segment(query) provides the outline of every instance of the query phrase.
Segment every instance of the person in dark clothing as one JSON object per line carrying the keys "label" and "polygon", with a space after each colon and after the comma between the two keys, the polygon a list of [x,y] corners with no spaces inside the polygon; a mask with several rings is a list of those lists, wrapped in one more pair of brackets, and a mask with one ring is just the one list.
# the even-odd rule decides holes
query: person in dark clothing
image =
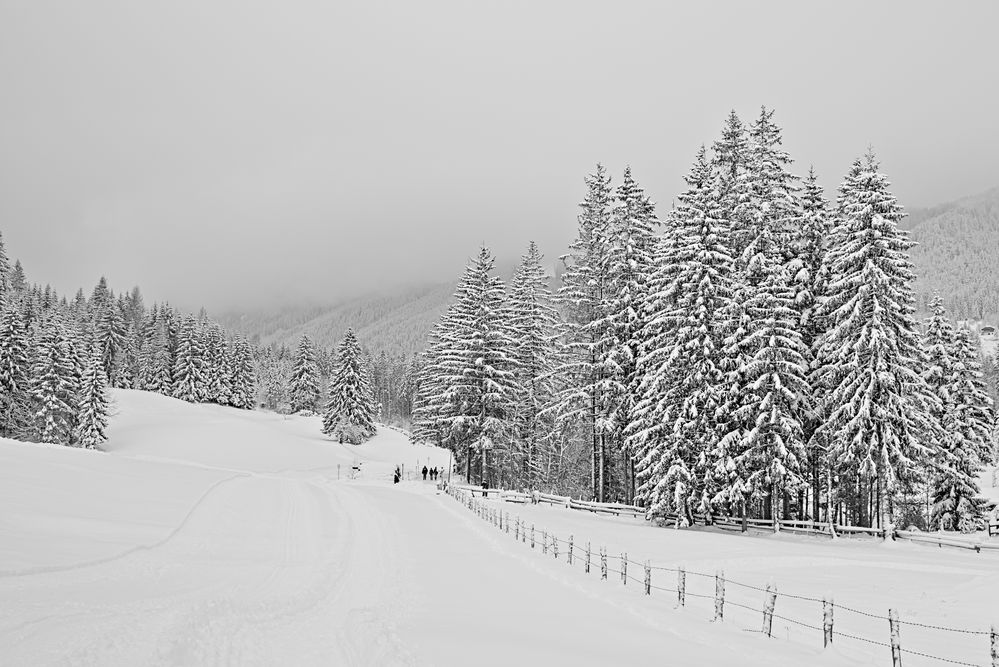
{"label": "person in dark clothing", "polygon": [[436,466],[431,470],[431,479],[432,481],[436,481],[438,477],[438,470]]}
{"label": "person in dark clothing", "polygon": [[399,468],[398,465],[395,469],[393,476],[393,481],[395,484],[399,483],[401,477],[401,473]]}
{"label": "person in dark clothing", "polygon": [[422,469],[422,476],[424,481],[426,481],[428,473],[428,469],[425,465]]}

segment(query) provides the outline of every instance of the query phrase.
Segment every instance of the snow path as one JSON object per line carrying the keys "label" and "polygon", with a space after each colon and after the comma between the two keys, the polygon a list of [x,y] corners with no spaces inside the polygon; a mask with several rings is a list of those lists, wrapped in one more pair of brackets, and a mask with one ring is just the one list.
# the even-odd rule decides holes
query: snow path
{"label": "snow path", "polygon": [[[622,664],[801,665],[885,664],[886,655],[841,647],[823,652],[818,637],[762,638],[757,616],[728,612],[724,623],[711,623],[710,603],[677,611],[669,594],[644,595],[611,575],[608,581],[552,558],[489,525],[428,483],[384,481],[396,463],[445,465],[447,452],[411,445],[400,434],[385,430],[362,448],[345,447],[318,436],[318,421],[192,405],[144,392],[118,391],[119,408],[107,454],[0,441],[0,665],[494,665],[527,664],[608,665]],[[655,556],[654,543],[664,539],[689,541],[675,546],[698,558],[725,546],[736,548],[749,568],[760,567],[775,555],[767,540],[706,543],[694,534],[680,534],[568,512],[523,508],[563,529],[607,543],[635,546],[637,558]],[[362,479],[346,480],[347,469],[362,460]],[[837,549],[823,545],[812,556],[835,555]],[[972,570],[970,560],[954,568]]]}

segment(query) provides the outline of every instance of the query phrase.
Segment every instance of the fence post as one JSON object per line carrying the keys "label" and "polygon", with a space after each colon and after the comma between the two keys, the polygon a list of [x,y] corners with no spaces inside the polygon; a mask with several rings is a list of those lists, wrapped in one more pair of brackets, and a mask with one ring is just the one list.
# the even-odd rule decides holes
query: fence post
{"label": "fence post", "polygon": [[627,566],[628,562],[626,553],[622,553],[621,558],[621,576],[623,585],[626,585],[627,581]]}
{"label": "fence post", "polygon": [[679,606],[685,606],[685,570],[681,567],[677,569],[678,575],[677,589]]}
{"label": "fence post", "polygon": [[763,631],[768,637],[772,637],[772,621],[777,595],[775,584],[768,582],[766,586],[766,591],[767,597],[764,604]]}
{"label": "fence post", "polygon": [[532,549],[536,548],[535,547],[535,527],[533,523],[531,524],[530,535],[531,539],[530,540],[530,544]]}
{"label": "fence post", "polygon": [[570,535],[568,542],[567,560],[570,565],[573,563],[573,535]]}
{"label": "fence post", "polygon": [[830,595],[829,599],[823,598],[823,626],[824,648],[829,646],[833,641],[834,606],[833,599]]}
{"label": "fence post", "polygon": [[600,550],[601,568],[601,579],[606,581],[607,577],[608,568],[607,565],[607,560],[606,547],[602,547]]}
{"label": "fence post", "polygon": [[554,557],[557,561],[559,555],[558,550],[558,540],[556,536],[552,533],[552,544]]}
{"label": "fence post", "polygon": [[543,531],[543,554],[547,554],[548,553],[548,549],[547,530]]}
{"label": "fence post", "polygon": [[519,540],[520,526],[520,520],[518,516],[515,520],[515,530],[514,534],[515,538],[515,542]]}
{"label": "fence post", "polygon": [[527,537],[526,522],[522,522],[521,527],[521,539],[522,543],[526,543],[527,539]]}
{"label": "fence post", "polygon": [[723,610],[724,602],[725,582],[723,569],[716,572],[715,610],[715,620],[723,620]]}
{"label": "fence post", "polygon": [[994,624],[991,628],[990,636],[991,642],[991,655],[992,667],[999,667],[999,632]]}
{"label": "fence post", "polygon": [[509,514],[507,511],[505,519],[506,529],[506,533],[510,533],[510,519]]}
{"label": "fence post", "polygon": [[645,566],[645,578],[644,582],[646,595],[651,595],[651,566],[649,561],[646,561]]}
{"label": "fence post", "polygon": [[897,611],[893,609],[889,609],[889,613],[890,635],[893,667],[901,667],[902,664],[899,631],[899,625]]}
{"label": "fence post", "polygon": [[591,550],[591,546],[589,540],[586,545],[585,560],[585,564],[584,569],[585,573],[590,573]]}

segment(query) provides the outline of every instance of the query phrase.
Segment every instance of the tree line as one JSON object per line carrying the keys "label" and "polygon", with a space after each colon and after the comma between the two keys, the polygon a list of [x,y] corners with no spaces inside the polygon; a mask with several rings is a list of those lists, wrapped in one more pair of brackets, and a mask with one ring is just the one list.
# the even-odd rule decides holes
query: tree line
{"label": "tree line", "polygon": [[608,500],[639,502],[654,516],[676,515],[678,524],[690,524],[695,514],[776,519],[798,517],[866,526],[899,523],[967,530],[982,516],[976,474],[995,458],[995,416],[971,333],[948,324],[940,299],[923,328],[917,323],[910,239],[898,226],[904,215],[872,151],[854,161],[830,203],[811,169],[804,179],[793,175],[772,110],[765,109],[747,126],[733,110],[724,123],[719,139],[698,151],[675,205],[661,217],[628,168],[616,188],[603,165],[586,178],[576,237],[562,259],[564,270],[554,291],[533,242],[508,287],[493,272],[493,256],[483,247],[462,275],[451,303],[431,333],[417,379],[413,438],[453,449],[468,478],[515,487],[546,488]]}

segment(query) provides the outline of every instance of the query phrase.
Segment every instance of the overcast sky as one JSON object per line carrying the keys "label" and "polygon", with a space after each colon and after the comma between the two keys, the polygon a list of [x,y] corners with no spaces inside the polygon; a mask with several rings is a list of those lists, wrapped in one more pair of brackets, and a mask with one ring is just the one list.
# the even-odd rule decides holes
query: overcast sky
{"label": "overcast sky", "polygon": [[812,164],[830,192],[854,158],[873,144],[903,204],[911,208],[940,203],[999,185],[999,2],[600,2],[527,0],[257,1],[0,0],[0,227],[10,256],[21,259],[30,277],[65,292],[91,288],[102,272],[119,291],[138,283],[147,297],[215,311],[283,302],[324,302],[378,288],[453,278],[483,241],[503,257],[516,257],[533,237],[552,260],[572,238],[583,176],[602,160],[618,178],[626,163],[664,210],[678,191],[699,144],[715,139],[729,108],[751,121],[762,104],[773,107],[799,174]]}

